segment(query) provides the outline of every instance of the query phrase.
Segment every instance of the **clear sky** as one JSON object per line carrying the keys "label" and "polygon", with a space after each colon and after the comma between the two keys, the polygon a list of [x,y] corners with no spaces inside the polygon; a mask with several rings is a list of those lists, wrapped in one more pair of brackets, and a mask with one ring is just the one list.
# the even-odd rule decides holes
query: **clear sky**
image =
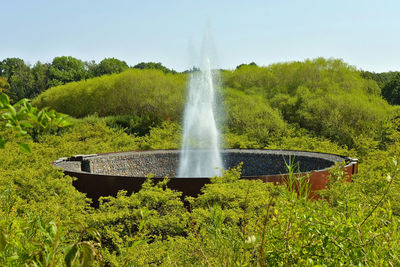
{"label": "clear sky", "polygon": [[190,47],[197,49],[200,45],[205,28],[210,24],[214,38],[220,67],[231,69],[242,63],[256,62],[259,66],[278,62],[300,60],[322,56],[327,57],[339,58],[360,69],[378,72],[393,70],[400,70],[400,0],[372,0],[269,0],[260,1],[190,0],[130,1],[76,0],[61,1],[53,0],[0,0],[0,60],[9,57],[18,57],[33,65],[38,60],[49,63],[56,56],[72,56],[84,60],[93,60],[97,62],[106,57],[114,57],[125,61],[131,66],[143,61],[162,62],[165,66],[181,71],[190,67]]}

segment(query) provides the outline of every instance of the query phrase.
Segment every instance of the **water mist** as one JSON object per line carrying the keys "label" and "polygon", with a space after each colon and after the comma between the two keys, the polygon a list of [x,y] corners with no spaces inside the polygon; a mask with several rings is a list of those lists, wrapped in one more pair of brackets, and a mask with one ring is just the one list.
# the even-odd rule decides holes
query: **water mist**
{"label": "water mist", "polygon": [[219,74],[217,70],[213,70],[210,61],[207,47],[203,52],[202,61],[199,70],[191,73],[189,82],[187,100],[185,108],[183,126],[183,140],[180,155],[180,159],[177,177],[210,177],[220,175],[223,167],[222,159],[219,147],[220,143],[220,134],[217,125],[217,117],[216,107],[218,106],[215,88],[215,83],[218,79]]}

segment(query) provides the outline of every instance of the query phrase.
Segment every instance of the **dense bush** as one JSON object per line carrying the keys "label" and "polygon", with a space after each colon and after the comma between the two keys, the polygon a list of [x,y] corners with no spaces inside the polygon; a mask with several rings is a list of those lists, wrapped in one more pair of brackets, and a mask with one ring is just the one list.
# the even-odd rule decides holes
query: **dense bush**
{"label": "dense bush", "polygon": [[[275,186],[257,181],[239,180],[240,168],[225,172],[223,177],[213,178],[212,183],[203,188],[203,194],[196,198],[188,199],[191,207],[188,212],[180,205],[179,196],[164,188],[164,184],[153,186],[146,185],[141,192],[127,196],[122,193],[116,198],[108,198],[106,204],[92,216],[96,224],[102,222],[103,244],[108,244],[104,254],[106,261],[116,266],[121,264],[140,265],[199,265],[236,266],[249,265],[258,266],[293,265],[311,266],[320,265],[378,265],[384,262],[395,265],[400,263],[397,257],[400,238],[398,233],[400,220],[398,216],[392,213],[393,203],[399,203],[389,196],[399,188],[394,182],[398,179],[399,167],[388,161],[387,174],[394,180],[385,178],[379,191],[372,195],[361,190],[363,179],[357,179],[352,183],[344,183],[343,173],[338,169],[333,174],[329,191],[325,192],[323,200],[313,201],[300,197],[295,193],[282,186]],[[152,217],[148,216],[148,206],[152,207]],[[165,220],[171,215],[170,210],[175,214],[174,219]],[[112,222],[109,226],[104,225],[104,221]]]}
{"label": "dense bush", "polygon": [[108,75],[84,81],[77,82],[55,87],[45,92],[35,99],[33,103],[39,107],[49,106],[59,111],[75,117],[82,117],[96,113],[100,116],[115,115],[151,116],[155,118],[164,119],[176,120],[180,118],[182,111],[184,95],[185,80],[185,76],[179,75],[165,74],[159,70],[145,70],[131,69],[120,74]]}
{"label": "dense bush", "polygon": [[[350,183],[344,183],[340,171],[336,171],[329,190],[324,194],[327,200],[311,201],[299,198],[284,187],[278,187],[256,181],[238,181],[240,169],[231,170],[205,187],[201,197],[190,199],[191,209],[185,209],[180,199],[180,193],[169,190],[167,181],[153,186],[150,179],[139,193],[128,195],[122,192],[115,198],[105,198],[97,211],[90,208],[85,197],[72,186],[72,178],[66,177],[48,163],[61,156],[149,148],[176,148],[179,144],[181,130],[176,124],[164,122],[161,126],[151,128],[148,134],[141,136],[128,135],[120,129],[108,128],[105,119],[92,116],[81,120],[75,120],[72,128],[61,135],[42,135],[32,146],[32,154],[20,153],[15,142],[11,140],[9,145],[0,155],[0,184],[2,199],[11,198],[11,202],[1,201],[1,232],[7,237],[4,248],[0,247],[0,259],[3,265],[46,262],[49,258],[58,265],[67,264],[67,259],[77,263],[86,259],[93,265],[103,262],[111,266],[126,265],[241,265],[246,264],[263,266],[293,264],[312,266],[318,264],[333,265],[379,265],[383,259],[394,265],[399,263],[396,257],[400,243],[398,214],[400,206],[398,174],[390,157],[400,157],[399,141],[395,138],[387,144],[385,152],[376,148],[361,157],[360,174]],[[288,128],[288,135],[274,141],[268,145],[275,148],[318,150],[334,153],[353,153],[323,138],[308,136],[306,132],[293,132]],[[243,147],[258,145],[241,134],[227,133],[225,144],[238,142]]]}
{"label": "dense bush", "polygon": [[153,117],[149,114],[141,116],[123,115],[111,116],[104,117],[104,120],[108,126],[113,128],[120,129],[129,134],[134,134],[139,136],[143,136],[149,133],[151,128],[157,126],[161,124],[161,119],[157,117]]}
{"label": "dense bush", "polygon": [[239,134],[246,134],[262,143],[266,143],[268,140],[284,131],[286,125],[279,111],[271,107],[267,101],[259,95],[253,93],[247,94],[238,90],[228,88],[224,97],[226,102],[227,124],[228,129]]}
{"label": "dense bush", "polygon": [[380,134],[381,126],[391,117],[391,108],[380,96],[380,89],[374,81],[363,79],[357,70],[339,60],[328,60],[319,58],[314,60],[307,60],[303,62],[280,63],[271,65],[267,67],[259,67],[255,65],[245,65],[232,72],[224,72],[225,85],[246,92],[254,92],[264,97],[271,107],[278,109],[287,122],[297,124],[301,127],[310,130],[319,136],[324,136],[342,144],[353,146],[355,142],[355,136],[366,135],[376,139]]}

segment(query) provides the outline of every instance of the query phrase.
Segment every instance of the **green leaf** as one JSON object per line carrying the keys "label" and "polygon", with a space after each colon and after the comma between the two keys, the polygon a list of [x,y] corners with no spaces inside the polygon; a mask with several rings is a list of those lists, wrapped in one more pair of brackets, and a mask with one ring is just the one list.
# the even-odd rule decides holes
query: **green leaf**
{"label": "green leaf", "polygon": [[14,107],[10,105],[9,108],[10,115],[14,118],[17,116],[17,111]]}
{"label": "green leaf", "polygon": [[29,145],[25,143],[19,142],[18,144],[21,149],[26,153],[31,153],[31,149]]}
{"label": "green leaf", "polygon": [[70,267],[72,262],[76,256],[78,249],[76,244],[71,244],[73,245],[68,246],[65,251],[65,255],[64,259],[66,266]]}
{"label": "green leaf", "polygon": [[5,230],[6,229],[0,228],[0,252],[3,251],[6,246],[8,242],[8,236],[5,231]]}
{"label": "green leaf", "polygon": [[31,123],[27,122],[22,122],[20,125],[25,128],[33,128],[33,125]]}
{"label": "green leaf", "polygon": [[95,252],[94,249],[89,242],[83,242],[81,245],[80,250],[82,254],[83,258],[83,266],[92,266],[94,261]]}
{"label": "green leaf", "polygon": [[91,235],[99,242],[101,241],[101,236],[99,232],[96,228],[94,228],[90,227],[92,228],[88,228],[87,227],[86,232]]}
{"label": "green leaf", "polygon": [[9,98],[6,94],[2,93],[1,95],[0,93],[0,103],[3,105],[5,105],[9,104]]}
{"label": "green leaf", "polygon": [[20,106],[28,102],[29,100],[25,98],[23,99],[22,99],[13,105],[16,107]]}
{"label": "green leaf", "polygon": [[15,254],[7,258],[8,261],[15,261],[19,259],[19,256]]}
{"label": "green leaf", "polygon": [[5,146],[6,141],[5,140],[3,136],[0,136],[0,149],[3,149]]}

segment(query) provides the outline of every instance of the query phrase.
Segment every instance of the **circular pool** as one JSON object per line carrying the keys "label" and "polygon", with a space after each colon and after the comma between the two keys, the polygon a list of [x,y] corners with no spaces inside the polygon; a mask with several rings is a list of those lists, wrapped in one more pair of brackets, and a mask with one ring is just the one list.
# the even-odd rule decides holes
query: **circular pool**
{"label": "circular pool", "polygon": [[[129,193],[139,191],[148,174],[153,174],[155,182],[163,180],[167,175],[170,180],[168,184],[169,188],[182,191],[184,196],[197,196],[204,185],[210,182],[210,177],[175,177],[179,161],[179,150],[154,150],[152,151],[135,151],[100,154],[78,155],[67,158],[62,158],[55,161],[52,165],[63,169],[65,174],[79,178],[74,181],[74,185],[79,191],[86,193],[88,197],[93,199],[95,207],[100,196],[116,195],[119,190],[125,190]],[[299,169],[298,175],[309,175],[311,190],[315,191],[325,188],[328,181],[329,169],[337,163],[344,163],[344,170],[350,178],[352,174],[357,174],[358,160],[333,154],[301,151],[285,150],[234,149],[225,149],[221,151],[225,168],[232,168],[243,162],[241,179],[260,179],[266,182],[281,183],[287,172],[286,164],[292,160],[298,165]],[[199,150],[195,153],[205,153],[205,151]]]}

